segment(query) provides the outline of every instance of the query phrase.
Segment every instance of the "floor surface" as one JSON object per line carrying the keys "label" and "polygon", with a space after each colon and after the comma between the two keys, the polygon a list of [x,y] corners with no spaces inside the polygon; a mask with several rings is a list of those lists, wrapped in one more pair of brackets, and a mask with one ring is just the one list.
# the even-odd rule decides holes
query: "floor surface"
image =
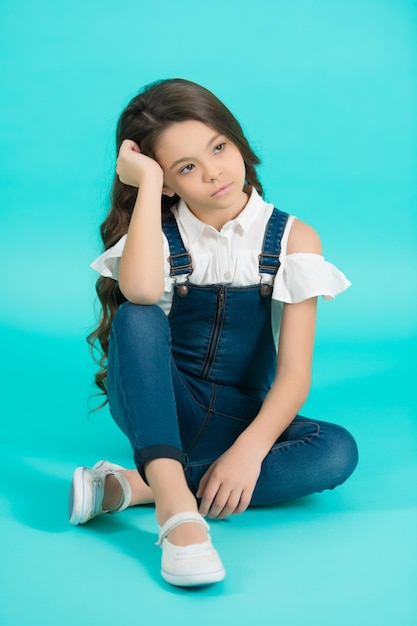
{"label": "floor surface", "polygon": [[3,415],[0,459],[2,466],[0,623],[5,626],[53,626],[133,624],[182,624],[192,620],[203,626],[232,620],[239,625],[275,623],[285,626],[415,626],[417,622],[417,539],[417,428],[413,401],[414,381],[411,368],[412,342],[317,346],[316,377],[304,414],[340,422],[356,436],[360,451],[360,464],[349,481],[337,489],[275,507],[253,509],[231,519],[211,523],[212,536],[226,566],[228,575],[223,583],[207,588],[183,590],[169,586],[159,576],[160,550],[155,544],[157,528],[152,507],[135,508],[113,516],[103,516],[82,527],[71,527],[67,521],[67,498],[73,468],[79,464],[91,465],[101,457],[131,465],[129,447],[104,410],[87,417],[86,405],[92,368],[82,340],[30,335],[8,328],[1,329],[0,342],[9,358],[1,375]]}

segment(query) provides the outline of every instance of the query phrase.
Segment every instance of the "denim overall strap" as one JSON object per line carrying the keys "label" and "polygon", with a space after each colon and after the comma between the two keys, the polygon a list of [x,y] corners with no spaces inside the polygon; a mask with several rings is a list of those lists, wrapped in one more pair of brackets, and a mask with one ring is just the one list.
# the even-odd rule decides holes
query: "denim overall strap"
{"label": "denim overall strap", "polygon": [[185,274],[187,278],[193,272],[191,257],[185,248],[178,227],[177,222],[173,216],[163,221],[162,225],[163,231],[167,237],[170,251],[169,261],[170,265],[170,276],[174,278]]}
{"label": "denim overall strap", "polygon": [[289,216],[288,213],[283,212],[276,208],[274,208],[266,228],[263,242],[262,251],[258,258],[259,258],[259,274],[269,274],[275,276],[279,268],[280,264],[279,258],[281,250],[281,240]]}

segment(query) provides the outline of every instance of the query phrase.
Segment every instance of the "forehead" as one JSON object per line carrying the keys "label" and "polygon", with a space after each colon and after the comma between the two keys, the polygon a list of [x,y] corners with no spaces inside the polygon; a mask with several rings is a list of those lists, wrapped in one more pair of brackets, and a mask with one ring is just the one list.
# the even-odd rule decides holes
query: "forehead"
{"label": "forehead", "polygon": [[161,134],[156,144],[155,153],[160,161],[177,159],[183,156],[191,156],[206,148],[210,142],[220,135],[219,131],[202,122],[194,120],[186,120],[188,121],[175,122],[166,129]]}

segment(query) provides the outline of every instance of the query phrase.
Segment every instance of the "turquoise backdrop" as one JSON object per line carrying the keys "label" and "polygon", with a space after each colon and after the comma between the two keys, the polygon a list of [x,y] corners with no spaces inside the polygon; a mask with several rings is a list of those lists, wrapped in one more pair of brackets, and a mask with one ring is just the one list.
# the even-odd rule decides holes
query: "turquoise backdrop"
{"label": "turquoise backdrop", "polygon": [[[417,461],[416,405],[414,396],[417,325],[417,3],[412,0],[269,0],[226,2],[72,0],[71,4],[46,0],[0,0],[0,192],[2,292],[0,314],[1,375],[0,622],[6,626],[139,623],[145,624],[178,623],[197,617],[202,626],[231,619],[244,626],[274,620],[284,626],[417,625],[416,583]],[[182,77],[199,82],[215,92],[237,116],[263,162],[260,171],[267,199],[315,227],[322,237],[325,256],[345,272],[354,285],[332,303],[320,303],[313,389],[303,412],[343,424],[357,437],[362,461],[352,479],[340,489],[284,506],[251,511],[226,522],[213,524],[213,534],[229,572],[224,585],[191,593],[169,588],[159,579],[159,552],[153,544],[157,527],[150,507],[96,520],[84,528],[70,528],[66,516],[66,500],[73,467],[105,458],[131,465],[130,450],[105,410],[87,417],[94,368],[84,340],[94,323],[94,275],[88,264],[100,251],[98,228],[108,207],[108,193],[114,167],[114,126],[123,107],[141,86],[157,78]]]}

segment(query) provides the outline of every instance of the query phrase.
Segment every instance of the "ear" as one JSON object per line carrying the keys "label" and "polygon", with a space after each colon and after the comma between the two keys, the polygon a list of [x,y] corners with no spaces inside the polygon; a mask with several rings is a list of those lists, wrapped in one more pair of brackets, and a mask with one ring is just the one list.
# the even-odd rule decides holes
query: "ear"
{"label": "ear", "polygon": [[175,193],[171,188],[166,185],[163,185],[162,190],[162,194],[168,196],[168,197],[172,197],[176,194]]}

